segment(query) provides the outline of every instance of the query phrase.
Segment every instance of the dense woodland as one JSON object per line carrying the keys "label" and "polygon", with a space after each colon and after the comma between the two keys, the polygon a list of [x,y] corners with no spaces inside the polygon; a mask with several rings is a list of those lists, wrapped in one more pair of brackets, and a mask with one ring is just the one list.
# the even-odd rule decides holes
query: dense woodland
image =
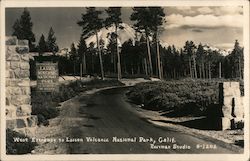
{"label": "dense woodland", "polygon": [[[43,56],[43,52],[51,52],[55,55],[49,58],[59,62],[59,66],[60,74],[65,75],[98,75],[102,77],[116,77],[119,79],[123,77],[136,77],[140,76],[147,77],[157,77],[161,79],[177,79],[189,77],[196,79],[229,78],[243,78],[243,69],[244,65],[243,48],[239,46],[239,43],[236,39],[232,52],[225,56],[218,51],[205,48],[203,43],[195,44],[192,40],[187,40],[183,47],[178,49],[173,45],[164,48],[159,42],[159,35],[162,30],[162,25],[166,22],[163,8],[159,7],[134,7],[131,15],[130,20],[134,22],[133,27],[137,33],[141,35],[133,40],[129,40],[123,43],[121,47],[118,46],[118,29],[122,29],[121,7],[110,7],[105,10],[107,17],[104,19],[100,18],[103,11],[98,10],[94,7],[86,8],[86,12],[82,16],[80,21],[75,24],[82,27],[82,35],[79,35],[79,40],[78,44],[72,43],[70,51],[68,56],[55,56],[59,49],[56,40],[55,33],[52,27],[50,27],[47,39],[42,34],[37,45],[35,45],[35,37],[32,31],[33,25],[29,11],[25,8],[23,13],[13,26],[13,34],[20,39],[25,39],[29,40],[30,50],[40,53],[35,59],[35,61],[47,60]],[[104,41],[97,36],[98,32],[103,28],[113,26],[115,26],[115,30],[109,38],[109,44],[104,47]],[[95,35],[97,44],[93,42],[87,45],[85,41],[87,37]],[[31,62],[32,66],[36,62]],[[31,75],[35,73],[31,71]]]}

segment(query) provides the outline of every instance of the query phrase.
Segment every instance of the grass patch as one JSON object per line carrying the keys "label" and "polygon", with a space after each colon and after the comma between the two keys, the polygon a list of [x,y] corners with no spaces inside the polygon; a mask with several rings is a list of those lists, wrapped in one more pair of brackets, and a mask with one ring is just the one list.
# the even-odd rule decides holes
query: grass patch
{"label": "grass patch", "polygon": [[[173,117],[188,116],[203,116],[207,114],[209,110],[207,109],[213,104],[218,104],[219,98],[219,81],[215,80],[211,81],[200,80],[184,79],[185,80],[180,80],[152,82],[147,82],[138,84],[133,87],[127,94],[128,98],[137,104],[142,105],[143,108],[152,110],[161,111],[165,111],[167,116]],[[244,94],[243,89],[245,88],[241,84],[241,91],[242,95]]]}
{"label": "grass patch", "polygon": [[[31,138],[28,137],[24,135],[10,129],[7,129],[6,132],[6,153],[9,154],[25,154],[29,153],[34,149],[37,144],[38,143],[32,142],[31,143]],[[29,141],[21,142],[14,142],[14,138],[27,138],[28,140]]]}
{"label": "grass patch", "polygon": [[66,85],[62,83],[59,87],[59,91],[52,92],[40,92],[35,90],[37,89],[33,88],[32,91],[32,114],[38,116],[38,124],[48,125],[48,119],[54,118],[58,116],[59,115],[59,111],[58,107],[60,102],[63,102],[75,96],[76,96],[82,92],[96,88],[101,88],[113,86],[123,86],[124,84],[117,80],[104,80],[96,79],[86,82],[80,81],[80,80],[72,82]]}

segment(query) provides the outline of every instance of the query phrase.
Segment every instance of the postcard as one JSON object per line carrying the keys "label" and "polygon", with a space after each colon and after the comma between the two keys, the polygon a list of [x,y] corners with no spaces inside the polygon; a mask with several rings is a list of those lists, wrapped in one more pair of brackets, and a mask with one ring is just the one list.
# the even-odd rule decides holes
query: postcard
{"label": "postcard", "polygon": [[249,160],[249,1],[230,1],[226,0],[218,1],[152,1],[116,1],[112,0],[92,1],[64,1],[6,0],[1,2],[1,102],[1,160],[106,160],[226,160]]}

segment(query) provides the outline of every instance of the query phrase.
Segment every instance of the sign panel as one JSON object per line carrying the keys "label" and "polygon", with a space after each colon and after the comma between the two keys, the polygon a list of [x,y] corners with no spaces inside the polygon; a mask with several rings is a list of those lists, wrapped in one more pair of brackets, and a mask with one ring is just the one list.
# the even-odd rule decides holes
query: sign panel
{"label": "sign panel", "polygon": [[49,62],[46,62],[42,63],[36,63],[37,81],[37,90],[40,91],[44,91],[48,92],[55,91],[57,89],[59,80],[58,63]]}

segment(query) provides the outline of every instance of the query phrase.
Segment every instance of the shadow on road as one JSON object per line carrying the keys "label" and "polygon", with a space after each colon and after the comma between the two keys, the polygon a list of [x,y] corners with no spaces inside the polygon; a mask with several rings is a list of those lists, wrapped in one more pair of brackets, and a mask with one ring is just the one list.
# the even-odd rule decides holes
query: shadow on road
{"label": "shadow on road", "polygon": [[157,121],[167,123],[175,124],[185,126],[187,127],[196,129],[201,130],[221,130],[221,121],[217,119],[221,119],[219,118],[215,119],[207,118],[200,118],[198,119],[192,120],[180,122],[178,122],[167,120],[154,120],[152,121]]}

